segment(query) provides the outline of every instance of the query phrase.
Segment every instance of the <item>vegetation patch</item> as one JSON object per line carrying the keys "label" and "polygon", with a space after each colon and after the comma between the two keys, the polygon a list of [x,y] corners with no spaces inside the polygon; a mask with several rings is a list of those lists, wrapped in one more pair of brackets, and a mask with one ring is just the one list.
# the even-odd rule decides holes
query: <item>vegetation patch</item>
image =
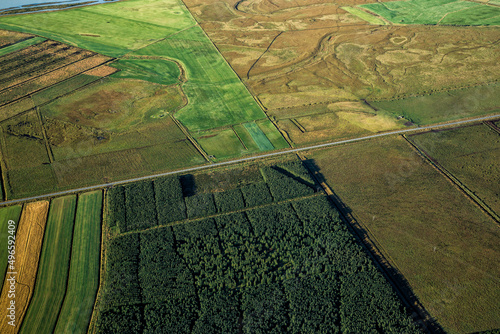
{"label": "vegetation patch", "polygon": [[217,159],[221,159],[234,157],[239,156],[245,153],[245,149],[242,144],[236,133],[230,128],[216,131],[201,132],[200,135],[195,137],[197,141],[207,153],[208,155],[213,156]]}
{"label": "vegetation patch", "polygon": [[496,162],[500,160],[500,138],[499,133],[484,125],[464,127],[444,131],[432,132],[411,136],[411,140],[416,144],[449,172],[456,177],[481,199],[494,211],[500,215],[500,196],[498,185],[500,182],[500,167]]}
{"label": "vegetation patch", "polygon": [[66,293],[62,307],[58,317],[54,333],[61,333],[74,332],[83,333],[87,332],[90,321],[99,284],[99,276],[101,233],[102,201],[102,190],[80,194],[78,198],[78,205],[76,213],[71,252],[71,260]]}
{"label": "vegetation patch", "polygon": [[0,48],[0,56],[3,56],[9,53],[11,53],[22,49],[42,42],[46,40],[45,39],[41,37],[35,37],[33,38],[27,39],[11,45]]}
{"label": "vegetation patch", "polygon": [[344,10],[354,15],[359,18],[368,22],[375,25],[386,25],[385,21],[369,13],[358,8],[352,7],[340,7]]}
{"label": "vegetation patch", "polygon": [[371,105],[379,109],[382,109],[396,116],[401,116],[415,124],[424,125],[454,120],[468,117],[485,115],[494,113],[500,111],[500,84],[493,84],[440,92],[432,93],[431,94],[394,100],[369,102]]}
{"label": "vegetation patch", "polygon": [[369,234],[371,239],[377,241],[377,247],[406,280],[412,291],[428,312],[435,317],[446,332],[475,332],[500,327],[500,319],[495,309],[497,304],[499,268],[495,264],[500,255],[500,235],[497,223],[486,215],[433,167],[422,159],[403,138],[386,138],[378,139],[306,153],[310,166],[318,172],[332,188],[344,207],[349,208],[356,219]]}
{"label": "vegetation patch", "polygon": [[[500,14],[500,8],[496,7],[469,1],[445,0],[411,0],[409,1],[398,1],[370,4],[360,5],[361,8],[367,9],[387,19],[393,23],[400,24],[430,24],[453,25],[496,25],[500,24],[498,17]],[[420,15],[425,12],[427,15]]]}
{"label": "vegetation patch", "polygon": [[[132,0],[107,4],[107,5],[83,7],[64,11],[37,13],[28,15],[0,17],[0,28],[18,31],[28,31],[46,38],[57,40],[113,57],[120,56],[128,52],[145,46],[156,40],[161,39],[168,35],[194,24],[193,20],[185,7],[179,6],[176,0],[152,0],[146,5],[140,0]],[[51,21],[50,25],[43,23]],[[93,37],[97,34],[101,37]]]}
{"label": "vegetation patch", "polygon": [[[16,231],[18,224],[22,208],[22,205],[17,205],[13,206],[5,207],[0,209],[0,242],[7,246],[0,250],[0,281],[3,286],[5,275],[7,271],[8,261],[8,253],[9,239],[12,240],[9,236],[15,236]],[[9,224],[9,220],[16,222],[12,229],[12,224]]]}
{"label": "vegetation patch", "polygon": [[177,83],[180,75],[180,71],[177,65],[173,62],[161,59],[120,59],[119,61],[112,64],[112,66],[120,70],[120,71],[112,75],[113,77],[120,78],[138,79],[160,84],[169,85]]}

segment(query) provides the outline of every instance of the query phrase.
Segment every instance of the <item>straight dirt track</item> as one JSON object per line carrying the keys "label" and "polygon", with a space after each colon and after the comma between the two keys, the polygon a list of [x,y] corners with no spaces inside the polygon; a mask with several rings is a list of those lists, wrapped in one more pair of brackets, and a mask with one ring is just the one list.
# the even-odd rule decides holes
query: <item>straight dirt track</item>
{"label": "straight dirt track", "polygon": [[500,114],[494,115],[441,124],[388,132],[367,136],[309,146],[292,149],[287,149],[276,152],[266,154],[254,155],[249,157],[211,164],[194,167],[168,172],[155,174],[147,176],[135,178],[92,186],[79,188],[58,192],[42,195],[0,202],[0,206],[52,197],[68,194],[93,190],[134,182],[165,176],[190,172],[227,165],[270,157],[327,147],[355,142],[381,137],[435,129],[452,127],[477,122],[492,120],[500,118]]}

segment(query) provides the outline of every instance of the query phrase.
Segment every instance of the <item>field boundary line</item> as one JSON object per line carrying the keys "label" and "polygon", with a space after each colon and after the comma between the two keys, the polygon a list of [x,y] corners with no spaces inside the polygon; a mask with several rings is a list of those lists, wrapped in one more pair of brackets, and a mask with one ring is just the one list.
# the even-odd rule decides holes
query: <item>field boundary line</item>
{"label": "field boundary line", "polygon": [[447,179],[474,204],[483,211],[486,215],[491,217],[496,223],[500,225],[500,217],[481,199],[463,183],[443,166],[436,160],[431,157],[428,153],[411,140],[405,135],[402,135],[406,142],[428,163],[433,167],[442,175]]}
{"label": "field boundary line", "polygon": [[[84,73],[90,70],[107,64],[116,60],[116,58],[112,58],[100,64],[86,69],[82,71],[63,80],[57,82],[51,85],[41,88],[10,101],[7,103],[0,105],[0,107],[4,107],[15,103],[22,99],[52,87],[65,81],[75,77]],[[43,76],[39,76],[12,87],[14,88],[27,82],[33,80],[34,80],[39,78]],[[73,65],[77,63],[82,60],[80,60],[59,68],[55,70],[60,70],[70,65]],[[82,59],[83,60],[89,59],[96,56],[101,54],[96,54],[96,55]],[[50,73],[54,71],[52,71],[46,73]],[[11,118],[17,115],[10,117]]]}
{"label": "field boundary line", "polygon": [[493,115],[453,122],[401,130],[393,131],[366,136],[314,145],[304,147],[284,149],[270,153],[260,154],[242,158],[215,163],[202,165],[149,175],[145,176],[110,182],[102,184],[72,189],[40,195],[0,202],[0,207],[6,205],[48,198],[54,197],[66,194],[76,193],[110,187],[145,180],[166,176],[196,171],[244,162],[265,158],[295,153],[298,152],[325,148],[333,146],[357,142],[377,138],[413,132],[423,131],[441,128],[452,127],[459,125],[483,121],[496,119],[500,118],[500,114]]}
{"label": "field boundary line", "polygon": [[43,124],[42,116],[38,107],[35,107],[35,112],[37,116],[37,118],[40,124],[40,126],[42,133],[43,139],[46,149],[50,164],[54,162],[54,158],[53,153],[47,138],[46,129]]}
{"label": "field boundary line", "polygon": [[187,218],[185,219],[160,225],[153,226],[145,229],[122,232],[111,237],[113,238],[119,235],[119,236],[137,233],[140,233],[161,228],[175,226],[195,222],[201,221],[206,219],[215,218],[231,214],[242,213],[251,210],[263,208],[268,207],[275,205],[280,205],[293,202],[312,198],[321,196],[325,195],[320,191],[314,193],[313,194],[299,197],[263,204],[256,206],[245,208],[235,210],[226,212],[219,212],[207,216]]}
{"label": "field boundary line", "polygon": [[[29,77],[28,79],[23,81],[7,87],[0,90],[0,93],[16,88],[25,84],[25,83],[33,81],[40,78],[48,75],[56,71],[84,60],[88,59],[99,55],[101,55],[91,51],[89,51],[93,53],[79,59],[60,66],[54,69],[47,72],[44,72],[40,74],[33,77]],[[23,73],[14,78],[22,77],[23,75],[31,73],[29,72],[27,73]],[[86,50],[84,51],[88,51],[90,50]],[[64,60],[63,58],[61,61]],[[76,50],[75,53],[77,52]]]}
{"label": "field boundary line", "polygon": [[369,257],[373,260],[376,267],[380,270],[382,274],[391,285],[406,307],[414,312],[412,316],[414,322],[427,333],[442,333],[443,331],[435,318],[431,316],[414,293],[411,288],[405,277],[397,266],[395,262],[380,244],[373,233],[356,217],[354,213],[344,210],[345,206],[336,193],[329,186],[319,170],[313,169],[307,163],[307,158],[299,153],[297,155],[310,174],[319,185],[329,201],[337,210],[341,219],[366,251]]}
{"label": "field boundary line", "polygon": [[188,140],[189,140],[199,153],[203,156],[206,161],[210,163],[211,161],[207,154],[198,143],[185,127],[181,124],[181,122],[176,119],[173,115],[170,115],[171,118],[177,126],[184,134]]}

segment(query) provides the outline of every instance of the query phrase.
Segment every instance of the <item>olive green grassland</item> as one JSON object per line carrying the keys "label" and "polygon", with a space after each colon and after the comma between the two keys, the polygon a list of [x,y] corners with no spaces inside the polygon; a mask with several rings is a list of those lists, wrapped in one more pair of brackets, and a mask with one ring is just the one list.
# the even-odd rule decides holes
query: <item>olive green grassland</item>
{"label": "olive green grassland", "polygon": [[[15,238],[15,233],[18,225],[21,212],[22,208],[22,205],[16,205],[14,206],[0,208],[0,244],[5,246],[0,249],[0,282],[3,286],[4,279],[7,271],[8,260],[8,256],[9,236],[13,236]],[[9,223],[10,220],[14,221],[13,228],[9,229],[10,224]],[[10,237],[11,241],[16,239],[11,238]],[[10,230],[13,233],[9,233]]]}
{"label": "olive green grassland", "polygon": [[500,231],[497,224],[441,174],[417,154],[403,138],[388,137],[306,153],[306,157],[315,163],[320,173],[344,205],[351,210],[354,217],[364,228],[388,260],[404,277],[420,302],[448,333],[464,333],[477,332],[500,327],[500,315],[498,301],[500,297],[500,267],[497,262],[500,257]]}
{"label": "olive green grassland", "polygon": [[499,133],[485,125],[470,126],[435,132],[429,132],[408,137],[427,154],[461,182],[477,196],[498,215],[500,215],[500,167],[498,163],[500,159],[500,137]]}

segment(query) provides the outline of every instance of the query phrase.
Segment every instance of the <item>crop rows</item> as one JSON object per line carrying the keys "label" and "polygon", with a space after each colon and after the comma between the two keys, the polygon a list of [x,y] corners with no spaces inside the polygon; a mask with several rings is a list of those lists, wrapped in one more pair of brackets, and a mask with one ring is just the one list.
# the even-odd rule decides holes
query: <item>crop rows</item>
{"label": "crop rows", "polygon": [[176,333],[325,333],[381,331],[413,333],[418,331],[393,291],[352,236],[324,195],[250,210],[152,230],[118,236],[111,240],[107,253],[105,286],[96,329],[100,333],[131,331],[135,333],[163,332]]}
{"label": "crop rows", "polygon": [[[90,321],[98,286],[99,274],[100,240],[102,204],[102,190],[76,196],[72,195],[53,199],[50,204],[46,201],[25,204],[16,237],[15,269],[10,271],[17,271],[16,298],[16,326],[7,325],[7,320],[0,325],[3,333],[86,333]],[[8,218],[18,222],[21,206],[3,208],[0,212],[0,217]],[[10,298],[6,294],[9,283],[6,279],[0,301],[1,305],[8,305]]]}
{"label": "crop rows", "polygon": [[21,85],[10,88],[0,93],[0,105],[2,105],[20,98],[26,95],[31,94],[45,88],[83,72],[91,68],[102,64],[109,60],[109,58],[102,56],[93,56],[78,61],[53,71],[45,75],[26,81]]}
{"label": "crop rows", "polygon": [[86,51],[83,52],[77,49],[68,47],[65,47],[57,52],[46,53],[37,59],[25,64],[18,64],[12,63],[12,68],[7,70],[2,74],[0,76],[0,89],[2,90],[14,86],[30,79],[44,74],[93,55],[93,53]]}

